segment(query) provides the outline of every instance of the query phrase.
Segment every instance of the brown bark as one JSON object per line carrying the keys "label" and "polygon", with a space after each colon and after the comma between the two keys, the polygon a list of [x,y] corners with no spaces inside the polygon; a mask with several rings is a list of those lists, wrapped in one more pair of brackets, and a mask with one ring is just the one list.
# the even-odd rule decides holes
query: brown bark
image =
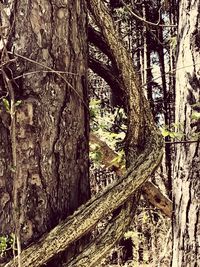
{"label": "brown bark", "polygon": [[[184,266],[193,267],[200,266],[200,206],[199,202],[200,196],[200,181],[199,177],[200,157],[200,153],[199,142],[196,143],[183,143],[176,146],[176,153],[173,184],[174,215],[173,220],[173,252],[172,267],[179,267]],[[200,85],[199,81],[200,75],[200,50],[199,35],[200,23],[199,19],[200,15],[199,4],[198,0],[189,1],[183,0],[180,3],[180,8],[178,34],[178,50],[177,69],[182,68],[181,71],[177,70],[176,75],[176,123],[181,123],[184,127],[185,139],[195,138],[199,140],[200,123],[199,119],[193,117],[194,112],[199,112],[199,105]]]}
{"label": "brown bark", "polygon": [[133,217],[137,208],[137,206],[133,203],[138,201],[139,195],[135,197],[131,197],[131,201],[125,204],[117,216],[113,216],[113,218],[109,221],[107,226],[99,236],[88,245],[80,255],[71,261],[72,262],[67,263],[65,267],[71,267],[75,266],[84,267],[92,266],[96,267],[97,266],[101,266],[101,261],[116,244],[118,242],[123,238],[125,229],[127,229],[130,224]]}
{"label": "brown bark", "polygon": [[[160,191],[161,190],[152,183],[153,182],[147,181],[142,187],[142,194],[143,192],[145,198],[154,206],[159,209],[167,216],[171,218],[172,214],[172,201]],[[99,145],[99,148],[101,152],[102,156],[100,163],[106,167],[111,169],[115,171],[119,177],[124,173],[124,170],[120,164],[116,165],[113,161],[116,156],[117,158],[117,153],[116,153],[103,141],[95,135],[91,133],[90,134],[90,142]]]}
{"label": "brown bark", "polygon": [[111,102],[112,106],[119,106],[124,107],[125,111],[126,109],[126,105],[125,96],[123,88],[123,86],[121,83],[120,76],[119,78],[114,68],[111,66],[104,64],[101,62],[97,60],[90,55],[89,60],[89,66],[91,70],[101,77],[107,82],[110,87],[112,92],[111,99],[112,100]]}
{"label": "brown bark", "polygon": [[[161,160],[163,143],[162,139],[153,121],[149,106],[137,81],[137,78],[127,51],[126,51],[113,27],[112,21],[107,11],[102,2],[92,0],[87,2],[89,2],[92,13],[95,17],[104,36],[110,47],[114,57],[116,58],[116,66],[120,74],[129,97],[129,126],[127,140],[128,147],[127,148],[128,155],[130,160],[134,160],[134,163],[130,165],[126,175],[105,191],[96,197],[92,199],[80,208],[70,217],[56,227],[45,237],[38,242],[22,252],[22,259],[23,267],[30,266],[40,266],[56,254],[64,250],[73,242],[89,231],[97,224],[100,219],[113,211],[127,201],[131,196],[155,171]],[[14,262],[10,262],[7,266],[15,266]],[[116,240],[117,236],[113,235],[113,239]],[[145,136],[146,140],[142,140]],[[108,253],[107,249],[104,253]],[[137,202],[133,204],[138,205]]]}
{"label": "brown bark", "polygon": [[100,76],[107,82],[111,89],[112,93],[111,97],[113,106],[120,106],[124,107],[125,111],[127,108],[127,103],[126,99],[125,90],[123,87],[123,84],[118,72],[117,68],[115,66],[115,60],[109,48],[109,47],[101,33],[89,25],[88,30],[88,38],[89,42],[99,48],[101,52],[108,56],[108,57],[111,62],[111,66],[103,64],[104,63],[100,62],[90,55],[89,60],[89,67],[96,73]]}
{"label": "brown bark", "polygon": [[[16,109],[15,117],[16,123],[16,152],[17,159],[16,166],[12,166],[12,158],[11,149],[13,140],[12,135],[13,129],[5,125],[3,116],[7,115],[5,109],[1,114],[0,131],[0,152],[1,177],[0,192],[1,203],[0,226],[1,235],[10,234],[18,230],[21,237],[21,243],[23,247],[36,240],[51,229],[75,210],[81,204],[89,198],[88,157],[88,111],[86,106],[87,100],[87,39],[86,32],[87,26],[85,1],[76,1],[72,0],[63,5],[60,1],[36,1],[29,2],[22,0],[17,1],[10,1],[11,16],[3,19],[10,19],[9,30],[6,37],[6,46],[10,51],[15,50],[15,55],[9,54],[10,58],[14,58],[15,62],[9,65],[13,74],[9,78],[20,76],[13,85],[15,101],[22,100],[21,104]],[[1,55],[1,63],[5,62],[5,48]],[[1,81],[3,85],[1,90],[5,93],[7,89],[5,82]],[[14,215],[17,208],[18,225],[14,220]],[[10,166],[15,167],[15,172],[11,172]],[[53,70],[65,72],[56,74]],[[7,64],[3,69],[8,72]],[[12,204],[14,200],[16,195],[16,203]],[[5,15],[2,10],[1,16]],[[7,99],[11,100],[9,95]]]}
{"label": "brown bark", "polygon": [[[154,156],[150,155],[146,158],[141,157],[136,164],[136,168],[131,167],[128,171],[126,175],[102,193],[93,198],[80,208],[70,217],[65,221],[61,223],[35,244],[24,250],[21,255],[22,261],[22,266],[25,267],[40,266],[57,254],[63,251],[72,243],[81,237],[95,226],[101,218],[109,214],[114,210],[121,205],[143,184],[145,180],[153,174],[161,160],[161,155],[157,154],[153,151]],[[12,260],[6,267],[16,266]],[[138,205],[135,202],[134,205]],[[161,150],[160,146],[159,153]]]}
{"label": "brown bark", "polygon": [[[120,77],[114,68],[106,65],[102,63],[90,56],[89,67],[100,76],[108,83],[111,88],[112,92],[115,96],[121,96],[124,94],[125,88]],[[159,191],[159,189],[154,186],[151,182],[147,181],[143,187],[143,191],[146,197],[150,203],[154,205],[163,211],[167,216],[171,217],[172,213],[172,202]],[[104,37],[99,32],[95,30],[90,26],[89,29],[89,41],[99,48],[100,50],[108,56],[111,61],[113,66],[115,63],[111,52],[109,49],[108,45],[105,41]],[[113,152],[100,140],[94,135],[90,134],[90,138],[92,142],[95,142],[99,144],[103,150],[103,158],[104,156],[103,162],[107,165],[111,165],[112,158],[114,158]],[[126,106],[124,99],[120,101],[118,97],[117,103],[122,103]],[[119,175],[122,174],[118,167],[114,169],[117,171]],[[118,93],[122,91],[124,93]]]}

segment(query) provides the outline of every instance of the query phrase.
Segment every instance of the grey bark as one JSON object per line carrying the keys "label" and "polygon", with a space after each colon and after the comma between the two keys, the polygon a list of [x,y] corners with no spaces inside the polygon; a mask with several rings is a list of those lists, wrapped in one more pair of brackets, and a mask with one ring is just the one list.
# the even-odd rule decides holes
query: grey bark
{"label": "grey bark", "polygon": [[[200,197],[200,181],[199,177],[200,155],[199,141],[194,143],[187,143],[176,145],[176,158],[174,171],[173,190],[174,209],[173,226],[173,252],[172,267],[178,267],[185,266],[194,267],[200,265],[200,205],[199,201]],[[199,105],[200,85],[199,81],[200,75],[200,31],[200,5],[198,0],[182,0],[180,3],[180,8],[178,34],[178,51],[176,79],[176,123],[181,124],[184,129],[185,140],[193,138],[199,140],[200,121],[193,116],[195,112],[199,112]]]}

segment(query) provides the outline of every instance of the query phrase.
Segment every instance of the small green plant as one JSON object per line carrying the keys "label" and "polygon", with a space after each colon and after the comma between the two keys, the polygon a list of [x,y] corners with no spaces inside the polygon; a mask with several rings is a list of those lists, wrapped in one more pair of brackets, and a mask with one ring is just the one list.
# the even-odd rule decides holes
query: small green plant
{"label": "small green plant", "polygon": [[1,238],[0,236],[0,251],[1,257],[3,255],[7,248],[7,237],[6,236],[2,236]]}
{"label": "small green plant", "polygon": [[200,120],[200,112],[194,111],[192,113],[192,119],[196,120]]}
{"label": "small green plant", "polygon": [[5,98],[3,98],[2,101],[4,107],[7,112],[10,112],[10,105],[9,101]]}
{"label": "small green plant", "polygon": [[10,235],[2,236],[0,236],[0,257],[3,257],[7,251],[13,250],[13,251],[15,250],[14,246],[15,242],[15,236],[12,232]]}
{"label": "small green plant", "polygon": [[125,157],[124,150],[120,150],[117,155],[111,162],[114,166],[119,167],[122,169],[125,169]]}
{"label": "small green plant", "polygon": [[[6,112],[10,113],[11,111],[11,105],[9,101],[7,100],[9,99],[3,98],[2,101],[3,106]],[[23,101],[19,100],[15,102],[14,105],[16,107],[18,107],[22,102]]]}
{"label": "small green plant", "polygon": [[162,132],[163,137],[167,137],[167,136],[173,139],[177,139],[179,140],[184,137],[184,134],[182,129],[182,125],[178,124],[174,124],[176,123],[172,124],[172,128],[170,129],[169,130],[168,126],[164,125],[164,126],[160,128],[161,130],[161,134]]}
{"label": "small green plant", "polygon": [[169,40],[170,45],[173,50],[175,50],[177,45],[177,36],[171,36]]}
{"label": "small green plant", "polygon": [[94,163],[95,165],[99,165],[102,158],[102,154],[100,150],[100,148],[98,144],[91,144],[90,147],[90,158]]}

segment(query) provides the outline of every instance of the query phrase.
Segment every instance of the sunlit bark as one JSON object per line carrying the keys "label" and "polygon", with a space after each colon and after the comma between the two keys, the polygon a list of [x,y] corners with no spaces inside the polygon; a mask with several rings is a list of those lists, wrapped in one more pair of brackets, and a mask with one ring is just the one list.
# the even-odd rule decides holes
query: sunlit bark
{"label": "sunlit bark", "polygon": [[[199,202],[200,196],[200,181],[199,177],[200,159],[200,151],[199,142],[180,144],[176,146],[176,159],[174,172],[173,187],[174,214],[173,221],[173,252],[172,267],[180,267],[184,266],[193,267],[199,266],[200,262],[200,206]],[[199,112],[199,105],[200,85],[199,81],[200,75],[200,48],[199,35],[200,23],[199,16],[200,18],[199,0],[182,0],[180,3],[179,26],[178,31],[178,54],[176,78],[176,123],[184,129],[185,139],[189,139],[194,138],[199,141],[199,132],[200,130],[199,119],[194,117],[195,112]]]}

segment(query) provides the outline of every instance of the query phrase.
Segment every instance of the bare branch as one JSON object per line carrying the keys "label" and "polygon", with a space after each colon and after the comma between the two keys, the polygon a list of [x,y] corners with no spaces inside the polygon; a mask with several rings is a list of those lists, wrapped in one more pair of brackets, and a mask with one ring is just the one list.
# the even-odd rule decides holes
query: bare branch
{"label": "bare branch", "polygon": [[134,17],[140,21],[141,21],[145,24],[157,27],[177,27],[177,25],[170,25],[164,24],[160,24],[160,17],[159,15],[159,19],[157,23],[155,23],[148,21],[141,17],[137,14],[134,12],[133,11],[123,0],[120,0],[121,4],[122,2],[123,4]]}

